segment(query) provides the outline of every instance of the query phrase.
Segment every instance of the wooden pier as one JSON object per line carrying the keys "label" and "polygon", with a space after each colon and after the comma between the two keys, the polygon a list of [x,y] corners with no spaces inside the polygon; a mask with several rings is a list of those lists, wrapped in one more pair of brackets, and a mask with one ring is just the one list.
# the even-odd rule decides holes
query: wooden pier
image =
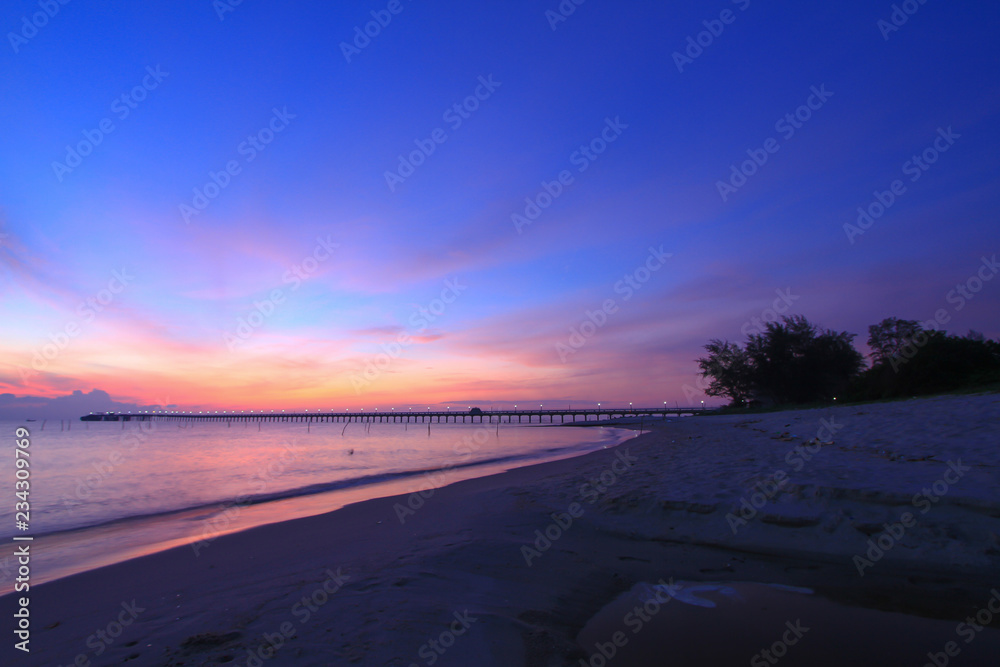
{"label": "wooden pier", "polygon": [[684,408],[628,408],[524,410],[432,410],[425,411],[403,410],[344,412],[303,411],[299,412],[254,410],[238,411],[213,411],[209,412],[159,411],[115,413],[95,413],[81,417],[81,421],[125,421],[180,420],[194,422],[302,422],[315,423],[332,422],[426,423],[554,423],[557,416],[561,423],[571,422],[634,417],[661,417],[689,415],[711,412],[711,408],[698,407]]}

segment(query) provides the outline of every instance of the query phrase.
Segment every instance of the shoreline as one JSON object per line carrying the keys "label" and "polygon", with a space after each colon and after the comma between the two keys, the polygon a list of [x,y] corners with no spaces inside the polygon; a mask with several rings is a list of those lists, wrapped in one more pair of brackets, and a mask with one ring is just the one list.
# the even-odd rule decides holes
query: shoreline
{"label": "shoreline", "polygon": [[[223,500],[151,513],[114,518],[94,524],[60,529],[34,535],[34,546],[41,555],[34,558],[35,567],[44,574],[31,577],[37,585],[180,546],[186,546],[264,525],[333,512],[347,505],[371,499],[410,493],[413,488],[424,489],[428,484],[436,488],[460,481],[497,474],[514,469],[577,457],[631,438],[628,429],[610,429],[607,436],[599,442],[579,444],[530,454],[508,455],[434,468],[383,473],[365,478],[354,478],[272,493],[240,503],[233,499]],[[68,564],[59,558],[59,552],[65,550],[80,554],[98,540],[109,545],[119,555],[107,556],[105,550],[92,550],[85,563]],[[0,583],[0,597],[13,591],[13,577],[9,575],[10,561],[0,561],[6,575]],[[189,525],[194,520],[213,527],[209,535],[190,532]]]}
{"label": "shoreline", "polygon": [[[95,664],[247,664],[249,653],[283,627],[294,631],[265,664],[425,664],[417,651],[465,611],[476,619],[438,664],[576,664],[589,656],[574,639],[596,611],[638,583],[672,578],[695,581],[757,582],[806,587],[835,604],[953,621],[986,599],[1000,569],[1000,500],[996,493],[1000,399],[989,395],[753,415],[717,416],[671,422],[613,448],[453,483],[434,490],[411,512],[398,513],[407,496],[371,499],[325,514],[276,523],[222,536],[196,558],[189,548],[176,548],[31,587],[37,654],[12,664],[70,664],[81,653]],[[854,559],[905,511],[918,514],[912,494],[942,478],[957,458],[969,469],[860,575]],[[89,636],[132,599],[144,611],[99,657],[85,644]],[[781,488],[734,532],[727,518],[769,480]],[[298,603],[312,593],[325,601],[307,614]],[[831,436],[816,438],[825,421]],[[789,479],[780,483],[774,473],[782,468]]]}

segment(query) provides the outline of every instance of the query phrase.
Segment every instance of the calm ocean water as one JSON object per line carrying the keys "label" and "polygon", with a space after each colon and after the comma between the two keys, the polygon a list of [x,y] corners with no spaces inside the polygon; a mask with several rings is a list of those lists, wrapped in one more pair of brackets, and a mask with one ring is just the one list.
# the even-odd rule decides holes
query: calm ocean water
{"label": "calm ocean water", "polygon": [[[0,428],[12,436],[19,425],[30,430],[31,511],[29,532],[15,529],[13,482],[3,485],[6,501],[0,508],[0,540],[8,542],[14,534],[34,535],[32,583],[39,583],[114,562],[262,524],[329,511],[360,500],[422,490],[530,464],[573,456],[618,443],[632,435],[632,431],[600,428],[560,428],[448,424],[418,425],[349,423],[295,424],[245,424],[203,423],[185,427],[165,422],[73,422],[67,431],[57,421],[49,420],[42,431],[42,423],[0,423]],[[11,590],[12,560],[0,558],[0,593]]]}

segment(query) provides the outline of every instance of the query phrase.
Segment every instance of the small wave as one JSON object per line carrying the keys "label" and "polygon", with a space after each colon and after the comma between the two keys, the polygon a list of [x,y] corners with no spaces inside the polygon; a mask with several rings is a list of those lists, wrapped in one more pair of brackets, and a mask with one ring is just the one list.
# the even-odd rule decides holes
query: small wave
{"label": "small wave", "polygon": [[79,525],[61,526],[35,534],[39,537],[108,527],[119,524],[192,513],[183,520],[191,521],[204,520],[223,510],[236,505],[242,507],[382,483],[423,476],[430,478],[431,488],[445,485],[449,481],[434,478],[452,471],[492,465],[536,460],[557,453],[578,452],[582,454],[620,442],[622,438],[612,435],[606,439],[583,446],[578,444],[560,448],[549,448],[544,451],[509,455],[462,462],[435,467],[381,473],[307,485],[283,490],[234,498],[222,498],[202,503],[105,519]]}
{"label": "small wave", "polygon": [[[680,580],[669,584],[644,585],[639,591],[640,595],[647,601],[652,600],[662,601],[662,596],[665,595],[685,604],[706,608],[713,608],[717,606],[715,602],[698,594],[715,593],[740,601],[743,599],[738,590],[732,586],[738,585],[742,582],[697,582]],[[780,584],[767,583],[763,585],[774,589],[792,593],[808,595],[814,594],[811,589]]]}

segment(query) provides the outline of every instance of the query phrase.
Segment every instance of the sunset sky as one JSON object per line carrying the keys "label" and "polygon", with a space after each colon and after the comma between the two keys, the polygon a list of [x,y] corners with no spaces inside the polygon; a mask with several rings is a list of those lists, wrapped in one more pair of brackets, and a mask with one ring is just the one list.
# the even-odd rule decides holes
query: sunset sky
{"label": "sunset sky", "polygon": [[[557,21],[558,2],[241,2],[68,3],[34,28],[39,3],[15,0],[1,9],[0,104],[0,393],[49,398],[99,388],[118,401],[206,408],[366,408],[420,405],[692,403],[701,346],[713,337],[743,340],[748,324],[776,303],[825,327],[856,332],[862,345],[869,325],[891,315],[925,321],[945,309],[950,332],[1000,336],[1000,280],[987,280],[969,299],[952,290],[977,275],[993,277],[990,260],[1000,252],[1000,58],[997,3],[927,2],[894,31],[889,1],[660,3],[589,1]],[[355,28],[378,19],[389,22],[357,47]],[[883,215],[852,231],[860,207],[876,211],[892,198]],[[746,178],[730,176],[753,156]]]}

